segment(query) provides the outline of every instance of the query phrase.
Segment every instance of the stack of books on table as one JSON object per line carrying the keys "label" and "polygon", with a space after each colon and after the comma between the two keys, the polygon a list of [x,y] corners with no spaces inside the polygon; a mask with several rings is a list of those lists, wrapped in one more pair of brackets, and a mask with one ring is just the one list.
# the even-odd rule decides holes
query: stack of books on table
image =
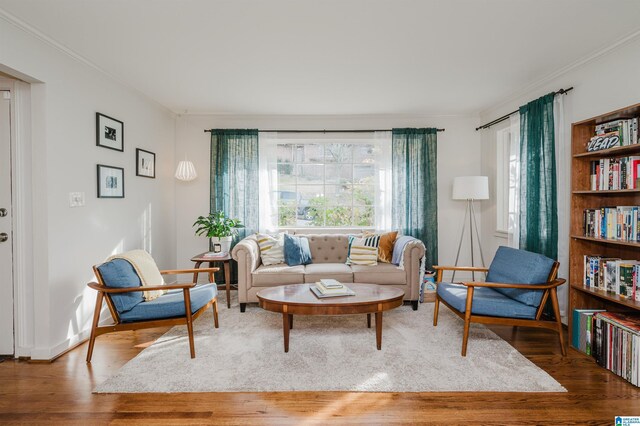
{"label": "stack of books on table", "polygon": [[336,280],[332,279],[321,279],[320,281],[315,283],[310,286],[311,291],[319,298],[335,297],[344,296],[352,296],[356,293],[348,287],[344,285]]}
{"label": "stack of books on table", "polygon": [[222,251],[220,252],[209,252],[204,254],[203,257],[208,258],[220,258],[227,257],[229,253],[226,251]]}

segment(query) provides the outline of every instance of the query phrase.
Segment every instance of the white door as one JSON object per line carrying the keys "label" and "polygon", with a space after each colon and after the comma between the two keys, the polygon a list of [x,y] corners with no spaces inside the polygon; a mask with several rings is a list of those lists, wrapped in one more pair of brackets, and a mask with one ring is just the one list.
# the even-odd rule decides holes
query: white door
{"label": "white door", "polygon": [[14,323],[13,308],[12,249],[11,182],[11,158],[10,91],[0,91],[0,355],[14,355]]}

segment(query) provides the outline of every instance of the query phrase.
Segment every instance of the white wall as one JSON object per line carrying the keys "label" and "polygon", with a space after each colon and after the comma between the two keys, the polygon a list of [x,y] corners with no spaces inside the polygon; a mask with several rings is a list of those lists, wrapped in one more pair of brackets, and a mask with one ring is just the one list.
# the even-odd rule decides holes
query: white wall
{"label": "white wall", "polygon": [[[180,268],[192,265],[188,260],[194,255],[208,249],[207,241],[203,238],[194,236],[192,224],[198,215],[207,214],[209,210],[209,173],[210,135],[202,130],[213,128],[303,129],[389,129],[393,127],[433,127],[446,128],[445,132],[438,133],[438,188],[439,264],[454,264],[465,203],[451,200],[451,188],[453,177],[461,175],[480,173],[480,135],[473,130],[479,125],[476,117],[439,116],[435,117],[413,116],[263,116],[187,115],[178,117],[176,128],[176,160],[186,156],[193,161],[199,176],[195,181],[177,183],[175,197],[178,208],[176,212],[177,247],[177,263]],[[461,264],[469,264],[468,255],[461,258]]]}
{"label": "white wall", "polygon": [[[528,102],[552,91],[573,86],[574,90],[565,95],[565,130],[568,152],[571,152],[570,142],[571,123],[579,121],[640,102],[640,87],[638,77],[640,66],[640,38],[636,38],[580,65],[575,67],[527,92],[496,107],[481,113],[481,122],[485,123],[517,109]],[[492,181],[489,201],[483,202],[483,212],[482,227],[484,231],[482,239],[486,257],[492,258],[498,245],[506,245],[506,238],[496,235],[495,177],[496,167],[496,132],[508,125],[508,121],[488,129],[480,131],[482,142],[482,173],[488,175]],[[561,265],[561,275],[566,279],[568,265]]]}
{"label": "white wall", "polygon": [[[113,253],[136,248],[144,248],[150,251],[161,267],[173,268],[175,264],[175,225],[173,181],[175,128],[175,116],[170,112],[120,84],[99,71],[73,58],[39,36],[0,18],[0,66],[5,73],[21,76],[32,82],[32,106],[33,188],[26,188],[32,191],[34,211],[34,259],[34,301],[33,347],[29,354],[35,359],[50,359],[87,336],[95,301],[95,292],[85,286],[93,277],[91,267]],[[125,199],[98,199],[96,195],[96,163],[125,167]],[[124,153],[97,147],[95,143],[95,112],[101,112],[124,122]],[[135,152],[136,146],[156,153],[156,179],[135,177]],[[79,208],[69,208],[69,193],[73,191],[85,192],[86,206]]]}

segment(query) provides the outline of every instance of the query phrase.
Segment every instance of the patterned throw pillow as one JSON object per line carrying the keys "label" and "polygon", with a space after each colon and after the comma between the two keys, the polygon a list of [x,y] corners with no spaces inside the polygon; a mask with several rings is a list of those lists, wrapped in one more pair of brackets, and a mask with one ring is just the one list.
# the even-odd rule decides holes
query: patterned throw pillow
{"label": "patterned throw pillow", "polygon": [[372,266],[377,265],[378,252],[378,248],[380,237],[376,235],[377,236],[362,237],[349,236],[348,252],[346,264],[353,265],[368,265]]}
{"label": "patterned throw pillow", "polygon": [[260,251],[261,258],[264,265],[280,264],[284,263],[284,233],[280,233],[275,237],[267,234],[257,233],[256,236],[257,241]]}
{"label": "patterned throw pillow", "polygon": [[368,237],[379,236],[379,240],[378,261],[384,263],[391,263],[392,259],[394,246],[398,233],[398,231],[394,231],[385,233],[377,234],[369,232],[364,232],[364,237]]}

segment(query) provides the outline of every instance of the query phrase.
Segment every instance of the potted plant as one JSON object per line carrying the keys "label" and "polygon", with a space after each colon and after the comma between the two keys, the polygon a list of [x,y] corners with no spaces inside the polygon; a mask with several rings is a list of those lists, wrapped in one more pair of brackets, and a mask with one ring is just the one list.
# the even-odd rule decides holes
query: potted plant
{"label": "potted plant", "polygon": [[238,228],[244,228],[240,220],[227,217],[223,211],[216,211],[206,216],[199,216],[192,226],[196,227],[195,235],[205,235],[210,238],[213,245],[220,244],[222,252],[230,252],[230,246],[234,236],[238,235]]}

